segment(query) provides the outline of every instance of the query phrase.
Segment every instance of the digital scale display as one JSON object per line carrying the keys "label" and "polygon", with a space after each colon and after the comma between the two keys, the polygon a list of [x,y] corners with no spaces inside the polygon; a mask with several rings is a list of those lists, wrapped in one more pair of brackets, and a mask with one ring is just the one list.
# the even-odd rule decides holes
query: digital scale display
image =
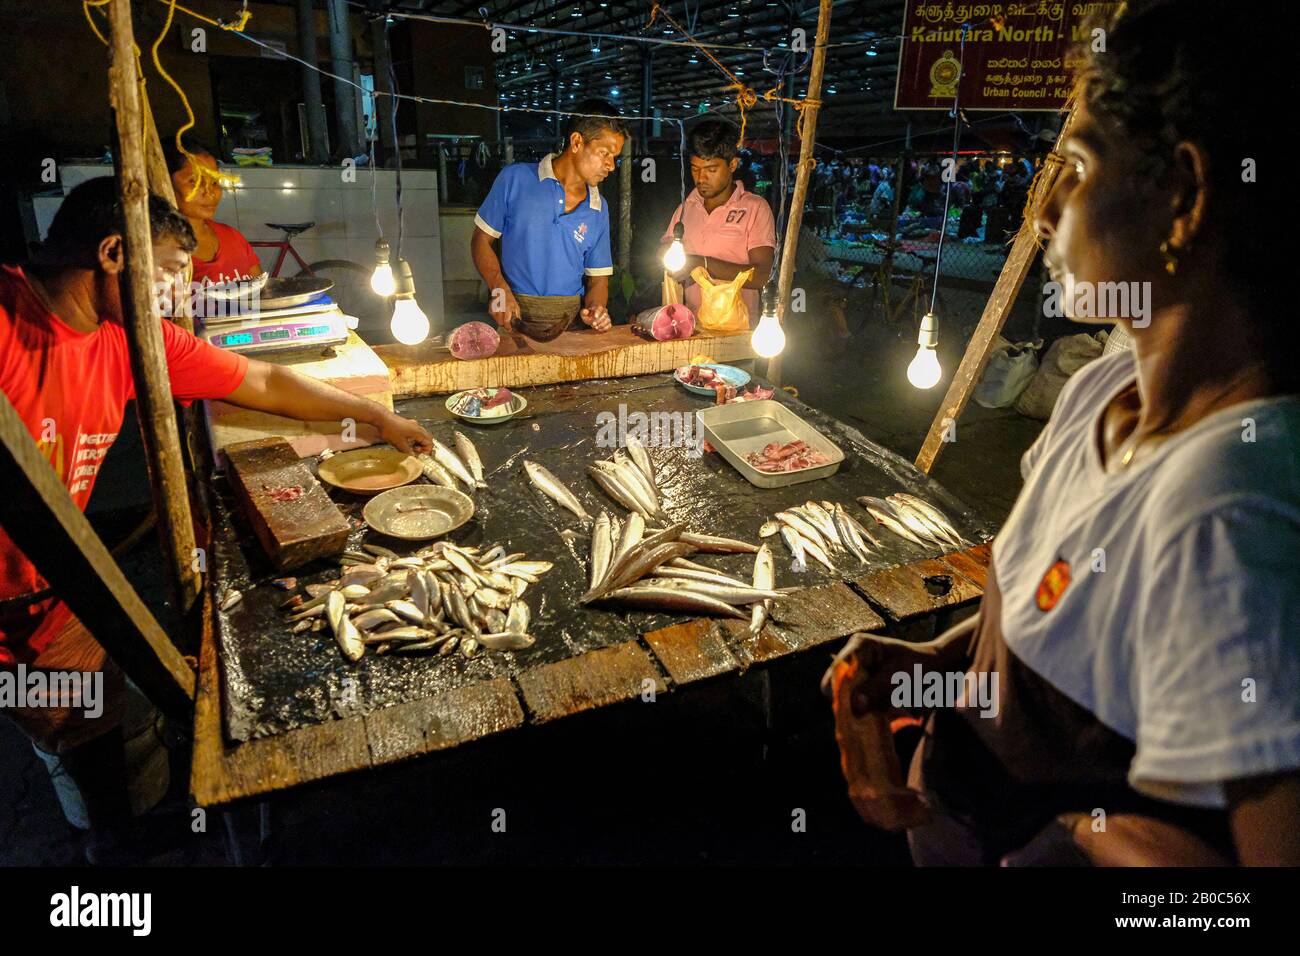
{"label": "digital scale display", "polygon": [[278,328],[276,329],[262,331],[259,335],[259,340],[264,342],[289,338],[291,334],[291,330],[287,328]]}
{"label": "digital scale display", "polygon": [[304,337],[331,332],[331,326],[327,325],[318,325],[320,326],[305,327],[299,328],[296,333],[298,337]]}
{"label": "digital scale display", "polygon": [[289,310],[287,314],[272,313],[252,319],[245,319],[239,329],[225,332],[214,329],[206,333],[207,340],[219,347],[239,352],[254,353],[292,349],[321,348],[345,342],[348,334],[345,318],[331,302],[325,309],[316,308],[316,314],[307,315]]}
{"label": "digital scale display", "polygon": [[223,336],[221,344],[224,346],[241,345],[249,344],[253,342],[254,338],[252,333],[234,333]]}

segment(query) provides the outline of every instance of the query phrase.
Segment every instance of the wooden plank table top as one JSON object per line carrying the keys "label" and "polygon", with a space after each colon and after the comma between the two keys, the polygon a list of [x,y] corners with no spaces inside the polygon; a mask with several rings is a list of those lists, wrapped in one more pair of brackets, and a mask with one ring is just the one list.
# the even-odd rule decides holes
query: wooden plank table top
{"label": "wooden plank table top", "polygon": [[389,368],[393,397],[398,399],[456,392],[463,389],[492,386],[515,388],[552,383],[626,377],[668,371],[688,363],[692,357],[705,354],[722,363],[754,358],[750,331],[725,335],[699,334],[687,339],[657,342],[636,335],[628,325],[616,325],[603,334],[589,329],[568,331],[549,342],[536,342],[515,334],[505,333],[494,356],[475,360],[457,360],[439,339],[415,345],[384,345],[374,350]]}
{"label": "wooden plank table top", "polygon": [[[878,632],[931,612],[975,600],[981,593],[980,573],[988,561],[988,547],[976,547],[955,555],[909,560],[904,549],[886,560],[904,562],[873,574],[845,573],[804,586],[774,604],[772,619],[758,635],[750,635],[747,620],[689,620],[627,628],[622,639],[578,642],[571,656],[518,669],[485,666],[462,681],[430,686],[422,696],[351,713],[351,704],[322,721],[234,743],[225,733],[223,687],[213,590],[221,583],[210,578],[207,589],[196,705],[191,791],[199,806],[214,806],[345,773],[372,768],[458,747],[527,725],[539,725],[634,700],[652,686],[656,695],[718,680],[819,648],[859,631]],[[599,405],[580,388],[558,387],[542,406],[552,405],[551,415],[577,416],[588,422]],[[898,480],[890,468],[911,468],[895,455],[896,461],[869,462],[855,458],[842,469],[851,483]],[[851,501],[851,486],[823,484],[819,493]],[[700,466],[712,482],[736,482],[725,470],[710,471],[707,461]],[[612,394],[620,401],[634,401],[639,393],[621,382]],[[925,578],[946,577],[951,584],[930,594]],[[840,442],[866,441],[837,430]],[[749,537],[735,524],[717,528]]]}
{"label": "wooden plank table top", "polygon": [[[707,679],[735,673],[842,639],[853,632],[882,632],[893,619],[881,614],[844,582],[807,588],[784,599],[760,634],[750,635],[747,621],[698,619],[643,634],[640,640],[597,650],[522,674],[518,679],[496,678],[438,695],[238,744],[227,742],[222,731],[218,659],[211,593],[206,594],[195,716],[191,792],[198,805],[210,807],[349,772],[385,765],[457,746],[530,723],[544,724],[567,716],[637,698],[651,685],[657,695]],[[920,580],[937,570],[960,580],[946,595],[928,595],[931,611],[976,599],[982,590],[956,569],[971,570],[987,566],[988,546],[899,567],[897,581]],[[907,600],[922,600],[891,577],[883,588],[873,579],[864,584],[873,601],[888,602],[909,617],[919,613]]]}

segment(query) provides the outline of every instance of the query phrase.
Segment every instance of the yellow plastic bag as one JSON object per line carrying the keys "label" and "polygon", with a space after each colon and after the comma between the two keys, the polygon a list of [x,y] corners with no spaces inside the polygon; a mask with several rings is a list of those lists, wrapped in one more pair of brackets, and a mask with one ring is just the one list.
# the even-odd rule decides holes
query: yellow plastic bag
{"label": "yellow plastic bag", "polygon": [[690,274],[700,288],[701,300],[696,319],[698,328],[717,333],[730,333],[747,331],[749,327],[749,312],[741,294],[741,289],[754,273],[752,268],[739,273],[735,278],[723,283],[716,282],[703,267],[697,267]]}

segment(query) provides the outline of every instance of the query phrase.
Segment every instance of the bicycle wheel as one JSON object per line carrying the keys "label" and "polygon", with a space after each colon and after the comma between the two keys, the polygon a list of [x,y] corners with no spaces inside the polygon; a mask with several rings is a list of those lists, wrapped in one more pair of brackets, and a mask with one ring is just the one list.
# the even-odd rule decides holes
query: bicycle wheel
{"label": "bicycle wheel", "polygon": [[333,281],[334,285],[329,293],[344,314],[356,317],[358,321],[357,334],[369,344],[385,344],[393,341],[389,328],[391,305],[388,299],[376,294],[370,287],[371,270],[355,262],[347,260],[324,260],[310,264],[301,274],[310,273]]}

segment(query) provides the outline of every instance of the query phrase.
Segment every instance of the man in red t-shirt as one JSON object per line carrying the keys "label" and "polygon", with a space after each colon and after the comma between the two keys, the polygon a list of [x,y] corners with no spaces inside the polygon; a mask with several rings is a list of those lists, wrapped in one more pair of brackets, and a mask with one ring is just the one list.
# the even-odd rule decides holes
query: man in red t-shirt
{"label": "man in red t-shirt", "polygon": [[[121,427],[125,405],[134,395],[118,280],[124,266],[122,211],[113,179],[104,176],[79,185],[64,199],[36,260],[27,267],[0,266],[0,387],[63,482],[75,504],[84,511],[101,463]],[[82,792],[94,831],[130,819],[124,789],[121,721],[125,705],[124,677],[98,643],[58,598],[38,595],[47,586],[31,563],[0,528],[0,669],[21,663],[33,668],[104,673],[103,714],[93,718],[72,706],[11,707],[4,710],[42,750],[57,753]],[[282,367],[220,350],[166,320],[161,322],[171,390],[177,399],[221,399],[240,406],[307,421],[352,420],[374,426],[385,441],[408,453],[430,450],[431,438],[421,426],[375,403]],[[188,221],[164,200],[151,195],[149,207],[156,283],[170,283],[185,267],[196,242]]]}

